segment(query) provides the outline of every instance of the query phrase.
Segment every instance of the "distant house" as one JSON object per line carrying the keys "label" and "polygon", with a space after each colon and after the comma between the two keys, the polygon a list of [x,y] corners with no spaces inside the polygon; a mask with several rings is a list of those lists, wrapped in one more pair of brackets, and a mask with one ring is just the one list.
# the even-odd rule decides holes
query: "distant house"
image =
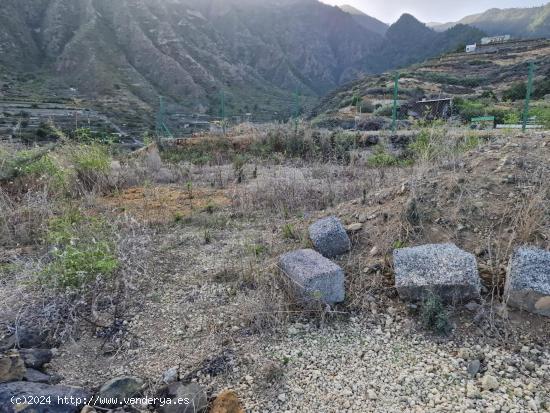
{"label": "distant house", "polygon": [[471,53],[475,52],[477,48],[477,44],[473,44],[471,45],[467,45],[465,49],[466,54],[467,53]]}
{"label": "distant house", "polygon": [[512,37],[509,35],[499,35],[501,36],[485,37],[481,39],[481,44],[484,45],[488,45],[502,43],[509,41]]}
{"label": "distant house", "polygon": [[452,98],[438,98],[436,99],[425,99],[416,102],[413,106],[413,112],[417,114],[422,118],[430,120],[437,119],[447,119],[451,117],[452,113]]}

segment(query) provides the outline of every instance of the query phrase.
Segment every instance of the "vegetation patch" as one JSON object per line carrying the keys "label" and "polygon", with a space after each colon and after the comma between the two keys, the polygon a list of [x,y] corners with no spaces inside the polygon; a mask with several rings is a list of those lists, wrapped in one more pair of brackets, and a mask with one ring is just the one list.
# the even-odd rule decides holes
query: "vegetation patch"
{"label": "vegetation patch", "polygon": [[43,271],[40,278],[41,283],[59,289],[79,289],[95,283],[101,278],[110,278],[118,268],[119,264],[115,252],[113,229],[104,221],[98,218],[85,216],[80,211],[69,211],[60,217],[52,219],[49,223],[46,240],[52,252],[52,260]]}

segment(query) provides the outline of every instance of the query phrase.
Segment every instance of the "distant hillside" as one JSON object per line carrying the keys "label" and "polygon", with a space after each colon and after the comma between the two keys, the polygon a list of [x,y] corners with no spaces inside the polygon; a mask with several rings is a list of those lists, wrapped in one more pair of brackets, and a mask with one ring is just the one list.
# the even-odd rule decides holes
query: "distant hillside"
{"label": "distant hillside", "polygon": [[91,97],[118,96],[156,106],[158,94],[195,112],[218,113],[220,91],[225,90],[227,110],[232,113],[265,110],[275,112],[289,109],[294,91],[299,90],[305,100],[316,97],[353,78],[362,67],[363,58],[381,43],[382,36],[363,27],[349,14],[314,0],[116,0],[3,0],[0,10],[0,64],[8,71],[40,73],[47,84],[45,94],[62,93],[74,87],[80,96]]}
{"label": "distant hillside", "polygon": [[[536,69],[535,86],[535,95],[540,95],[548,92],[537,91],[537,85],[550,88],[550,40],[535,40],[531,41],[510,42],[496,50],[488,47],[487,52],[474,53],[450,53],[400,70],[399,93],[398,100],[403,101],[442,97],[495,96],[501,98],[515,85],[526,82],[528,74],[528,61],[534,61]],[[326,96],[314,111],[312,115],[327,114],[339,118],[353,116],[355,112],[351,107],[354,102],[364,102],[365,110],[374,110],[378,106],[384,107],[391,103],[393,91],[393,76],[390,72],[380,75],[366,76],[362,79],[349,83]],[[524,97],[525,90],[519,94]]]}
{"label": "distant hillside", "polygon": [[447,23],[433,26],[434,30],[441,31],[446,30],[456,24],[466,24],[480,29],[490,35],[509,34],[518,37],[550,37],[550,2],[544,6],[528,8],[522,8],[502,9],[494,8],[482,13],[468,16],[455,23]]}
{"label": "distant hillside", "polygon": [[347,5],[339,6],[339,8],[347,13],[352,15],[357,22],[367,29],[377,33],[381,35],[385,34],[389,26],[379,20],[374,18],[351,6]]}
{"label": "distant hillside", "polygon": [[283,118],[293,112],[295,91],[300,91],[302,107],[314,104],[319,97],[364,73],[374,73],[420,61],[479,38],[482,34],[477,30],[462,26],[445,33],[436,33],[408,14],[386,30],[384,24],[357,11],[351,13],[313,0],[3,0],[0,10],[0,99],[11,100],[76,102],[133,123],[152,118],[157,108],[159,95],[165,96],[166,103],[191,113],[205,113],[217,116],[220,112],[220,95],[223,90],[226,114],[236,115],[250,113]]}

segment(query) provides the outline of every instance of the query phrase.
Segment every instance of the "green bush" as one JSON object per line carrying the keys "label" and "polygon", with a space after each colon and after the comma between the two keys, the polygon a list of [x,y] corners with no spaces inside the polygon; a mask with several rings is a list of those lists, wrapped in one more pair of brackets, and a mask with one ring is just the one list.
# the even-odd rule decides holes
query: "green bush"
{"label": "green bush", "polygon": [[68,173],[57,160],[50,154],[46,154],[38,159],[27,164],[21,168],[20,174],[23,176],[29,177],[38,181],[46,182],[48,184],[55,190],[62,190],[67,188],[68,182]]}
{"label": "green bush", "polygon": [[99,132],[94,132],[88,128],[80,128],[75,130],[69,134],[69,138],[77,143],[89,145],[92,144],[100,144],[109,145],[118,142],[119,140],[118,136],[112,134]]}
{"label": "green bush", "polygon": [[[524,100],[526,96],[527,92],[527,86],[526,82],[519,82],[514,84],[503,92],[503,100],[513,101]],[[532,98],[537,99],[542,99],[545,95],[550,94],[550,80],[547,76],[546,78],[539,80],[533,81]]]}
{"label": "green bush", "polygon": [[536,106],[532,107],[529,112],[529,116],[535,116],[537,123],[543,125],[545,128],[550,129],[550,105],[546,104]]}
{"label": "green bush", "polygon": [[113,275],[119,266],[119,262],[115,253],[115,245],[113,239],[113,231],[105,222],[95,218],[84,216],[78,211],[69,211],[63,215],[50,221],[46,240],[52,251],[52,260],[42,273],[40,281],[47,286],[60,289],[78,289],[85,288],[101,279],[108,279]]}
{"label": "green bush", "polygon": [[90,145],[81,145],[73,146],[70,150],[71,156],[71,160],[73,164],[77,178],[84,186],[85,190],[91,190],[98,187],[102,187],[106,182],[107,174],[110,172],[111,158],[108,147],[98,144],[92,144]]}
{"label": "green bush", "polygon": [[420,314],[422,322],[426,328],[439,334],[447,334],[451,331],[452,327],[448,314],[439,296],[430,293],[423,301]]}
{"label": "green bush", "polygon": [[385,105],[375,110],[374,114],[378,116],[392,117],[391,116],[393,115],[393,106],[391,105]]}
{"label": "green bush", "polygon": [[383,146],[379,145],[376,149],[374,154],[368,158],[367,162],[369,166],[374,167],[384,167],[397,166],[400,164],[400,160],[395,156],[391,154],[387,153],[387,152]]}
{"label": "green bush", "polygon": [[516,83],[504,91],[502,96],[503,100],[510,101],[514,101],[518,100],[525,99],[527,89],[525,81],[524,82]]}

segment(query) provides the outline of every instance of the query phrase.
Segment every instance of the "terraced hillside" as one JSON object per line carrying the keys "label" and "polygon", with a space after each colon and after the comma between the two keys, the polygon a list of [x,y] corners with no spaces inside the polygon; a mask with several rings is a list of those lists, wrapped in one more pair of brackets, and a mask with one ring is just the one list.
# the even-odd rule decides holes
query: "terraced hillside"
{"label": "terraced hillside", "polygon": [[[528,62],[532,61],[536,64],[535,87],[545,85],[550,75],[550,40],[542,40],[517,41],[491,47],[481,48],[477,53],[453,53],[429,60],[400,71],[399,90],[399,99],[401,103],[427,98],[453,97],[472,98],[489,95],[500,101],[507,99],[506,92],[518,82],[526,82],[528,75]],[[393,97],[394,73],[386,73],[379,76],[368,76],[347,85],[328,95],[315,110],[313,114],[336,115],[345,118],[352,118],[357,114],[353,105],[363,101],[363,113],[369,110],[373,111],[391,103]],[[538,93],[542,98],[545,91],[539,90]]]}

